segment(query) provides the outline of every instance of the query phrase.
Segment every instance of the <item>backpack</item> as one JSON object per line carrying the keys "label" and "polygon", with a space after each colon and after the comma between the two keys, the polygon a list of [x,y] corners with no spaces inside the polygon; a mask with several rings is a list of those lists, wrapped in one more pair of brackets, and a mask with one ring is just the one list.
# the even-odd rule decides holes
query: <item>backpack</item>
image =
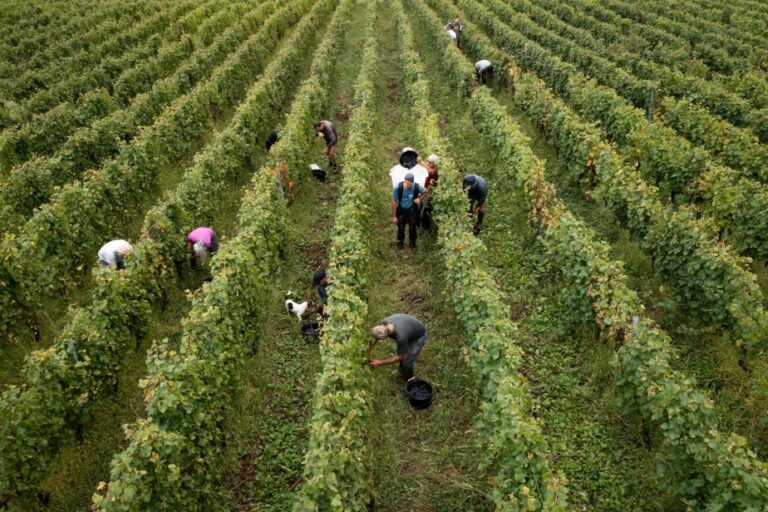
{"label": "backpack", "polygon": [[[404,191],[404,181],[401,181],[398,185],[397,195],[398,199],[398,206],[399,208],[401,203]],[[414,200],[419,196],[420,192],[420,186],[418,183],[414,183]]]}

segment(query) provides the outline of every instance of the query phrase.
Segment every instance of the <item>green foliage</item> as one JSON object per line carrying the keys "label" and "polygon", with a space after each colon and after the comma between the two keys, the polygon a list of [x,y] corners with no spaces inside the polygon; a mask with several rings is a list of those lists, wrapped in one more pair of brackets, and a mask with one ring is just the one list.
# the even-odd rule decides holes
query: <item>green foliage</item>
{"label": "green foliage", "polygon": [[656,81],[638,79],[617,65],[587,49],[582,48],[575,42],[555,34],[531,21],[525,14],[517,12],[499,0],[486,0],[485,3],[496,16],[510,27],[532,40],[549,49],[566,61],[571,63],[595,78],[602,83],[609,84],[638,107],[644,108],[648,106],[651,91],[659,89]]}
{"label": "green foliage", "polygon": [[[143,18],[140,12],[123,18],[118,22],[105,24],[98,27],[99,43],[96,47],[89,48],[60,61],[52,61],[45,69],[25,71],[10,84],[3,97],[19,101],[23,100],[25,108],[33,112],[42,112],[63,101],[70,101],[94,86],[106,87],[121,69],[113,69],[115,63],[121,62],[121,58],[116,56],[126,49],[153,38],[153,45],[145,50],[142,55],[130,55],[134,58],[147,58],[155,53],[163,38],[158,32],[167,28],[170,24],[195,7],[194,2],[183,2],[171,9],[161,9],[149,17]],[[128,59],[127,67],[131,66],[137,61]]]}
{"label": "green foliage", "polygon": [[689,17],[687,12],[684,16],[689,20],[671,19],[664,15],[660,15],[658,6],[642,9],[628,3],[611,0],[604,4],[604,8],[610,9],[623,16],[643,25],[651,25],[668,33],[677,35],[685,40],[688,45],[696,47],[696,51],[707,50],[708,59],[714,63],[713,57],[718,56],[721,65],[726,66],[725,61],[730,61],[730,65],[745,70],[752,68],[760,69],[766,64],[765,55],[755,51],[754,47],[743,41],[743,35],[726,35],[723,27],[705,32],[696,27],[697,20]]}
{"label": "green foliage", "polygon": [[5,263],[19,288],[17,296],[23,303],[32,304],[36,297],[49,293],[61,286],[61,276],[68,274],[68,270],[91,260],[87,251],[99,245],[115,225],[122,223],[126,214],[142,203],[147,192],[151,190],[163,168],[193,150],[219,112],[235,104],[251,81],[263,68],[264,62],[281,37],[300,17],[306,9],[309,0],[305,0],[294,6],[286,6],[267,20],[261,30],[254,34],[214,72],[210,79],[170,105],[150,128],[146,129],[113,160],[100,169],[91,172],[85,182],[66,185],[30,219],[18,236],[7,236],[3,245]]}
{"label": "green foliage", "polygon": [[157,79],[166,76],[197,50],[210,45],[222,31],[226,29],[237,20],[249,13],[247,4],[237,3],[222,9],[217,13],[210,13],[212,5],[204,5],[194,11],[184,21],[184,33],[179,40],[170,41],[158,49],[157,55],[122,72],[115,80],[112,86],[114,97],[123,105],[128,105],[133,97],[150,89]]}
{"label": "green foliage", "polygon": [[[15,388],[3,396],[0,407],[8,405],[0,414],[0,427],[13,434],[0,443],[0,494],[15,494],[31,490],[46,472],[46,467],[64,440],[69,429],[86,421],[90,406],[116,383],[117,370],[125,352],[143,332],[149,318],[151,304],[160,296],[160,287],[169,285],[162,278],[174,272],[174,262],[186,258],[184,236],[197,225],[209,223],[218,205],[216,201],[236,176],[245,170],[261,147],[251,142],[262,139],[274,111],[280,107],[292,89],[287,85],[298,76],[298,62],[312,41],[310,28],[333,4],[325,3],[316,11],[305,18],[239,107],[229,127],[219,134],[205,153],[200,154],[172,196],[153,208],[146,216],[142,239],[135,247],[123,272],[95,270],[95,283],[90,306],[74,312],[66,328],[54,344],[56,359],[42,356],[50,351],[33,352],[25,368],[26,375],[33,375],[20,390]],[[34,446],[46,446],[34,456],[18,457]],[[69,342],[74,342],[76,357],[71,354]],[[12,407],[13,402],[23,403],[25,407]]]}
{"label": "green foliage", "polygon": [[[60,185],[78,179],[87,170],[98,165],[104,160],[115,155],[137,136],[143,126],[151,125],[169,104],[188,93],[211,73],[254,31],[258,29],[275,9],[274,2],[266,2],[257,8],[245,14],[238,24],[217,35],[208,47],[199,49],[170,76],[154,83],[143,84],[132,80],[147,78],[146,73],[124,77],[126,81],[118,83],[124,88],[137,89],[149,88],[148,93],[137,96],[129,106],[76,131],[50,158],[36,157],[15,168],[0,186],[0,222],[8,232],[18,230],[32,213],[34,208],[48,201]],[[214,30],[219,29],[218,17],[213,17],[207,26]],[[228,13],[223,23],[230,17]]]}
{"label": "green foliage", "polygon": [[[450,62],[451,66],[446,66],[446,74],[452,83],[457,84],[457,91],[460,96],[466,96],[477,86],[474,65],[461,52],[443,30],[432,30],[432,28],[441,28],[443,24],[434,14],[422,4],[414,4],[417,14],[431,28],[427,32],[432,40],[442,60]],[[410,76],[416,77],[412,72]],[[429,90],[425,85],[424,90]],[[428,96],[423,98],[428,101]]]}
{"label": "green foliage", "polygon": [[142,16],[160,8],[152,2],[144,1],[130,4],[102,3],[103,8],[88,13],[80,9],[81,4],[73,2],[66,5],[53,5],[45,6],[28,3],[24,6],[7,3],[3,5],[7,8],[4,14],[9,23],[3,27],[3,37],[0,46],[0,60],[4,61],[0,69],[0,75],[4,79],[16,77],[26,69],[36,69],[44,66],[53,60],[63,58],[98,41],[102,36],[97,27],[109,19],[119,20],[126,17]]}
{"label": "green foliage", "polygon": [[[618,51],[615,46],[607,46],[597,39],[587,30],[574,27],[562,21],[556,16],[526,0],[515,0],[511,5],[519,11],[524,11],[528,17],[540,25],[617,64],[639,78],[658,81],[659,87],[658,94],[665,96],[670,95],[677,98],[686,97],[703,106],[712,114],[721,116],[739,126],[743,125],[747,122],[750,106],[748,102],[729,91],[721,85],[658,63],[658,60],[639,55],[630,50]],[[653,56],[668,62],[674,58],[664,55],[668,50],[661,45],[655,49]]]}
{"label": "green foliage", "polygon": [[662,446],[657,469],[660,483],[664,489],[687,498],[693,507],[702,502],[707,510],[763,510],[768,499],[768,469],[748,447],[745,439],[735,434],[725,434],[717,430],[711,401],[696,389],[694,380],[673,370],[670,364],[672,358],[669,338],[648,320],[642,319],[632,331],[625,344],[618,352],[614,363],[619,403],[628,414],[640,414]]}
{"label": "green foliage", "polygon": [[[417,119],[417,135],[428,152],[441,155],[441,184],[434,196],[436,217],[442,254],[450,280],[448,286],[458,320],[463,324],[468,337],[468,345],[465,351],[466,362],[474,370],[480,395],[484,401],[476,424],[478,431],[477,446],[481,449],[480,466],[493,472],[494,485],[491,496],[498,510],[564,510],[566,495],[563,476],[552,472],[548,466],[546,443],[539,424],[530,412],[531,404],[526,381],[519,370],[522,364],[522,351],[514,341],[516,328],[511,322],[504,298],[485,266],[485,246],[469,232],[466,216],[466,198],[460,186],[461,178],[437,126],[437,120],[429,103],[429,89],[404,12],[400,8],[398,22],[402,48],[400,52],[406,75],[413,78],[404,85]],[[445,41],[452,47],[435,15],[420,1],[409,2],[438,47]],[[443,51],[441,64],[446,69],[459,67],[451,52]],[[473,97],[486,89],[482,87],[474,90]],[[470,64],[461,54],[458,62]],[[453,77],[454,83],[461,84],[461,78]]]}
{"label": "green foliage", "polygon": [[628,415],[639,413],[659,444],[659,481],[665,491],[674,493],[694,503],[700,500],[708,510],[759,510],[768,495],[768,469],[747,447],[744,439],[734,435],[726,436],[717,431],[710,402],[695,389],[693,380],[671,369],[669,362],[672,356],[669,339],[648,320],[638,318],[643,309],[635,292],[629,288],[621,264],[608,259],[608,245],[596,241],[594,233],[564,209],[545,182],[542,163],[535,158],[526,138],[504,113],[504,107],[493,99],[487,89],[483,88],[474,93],[470,103],[476,125],[483,137],[498,150],[498,171],[523,192],[529,203],[530,217],[535,226],[543,229],[542,238],[555,268],[559,268],[569,287],[565,295],[582,323],[588,323],[590,318],[597,323],[603,340],[618,349],[614,364],[619,403]]}
{"label": "green foliage", "polygon": [[183,324],[183,335],[177,351],[160,342],[147,355],[148,376],[143,381],[147,418],[125,428],[129,445],[113,459],[110,484],[106,488],[102,485],[93,500],[97,509],[114,511],[143,510],[159,502],[175,510],[211,510],[215,496],[213,485],[222,435],[221,427],[228,399],[236,384],[237,366],[252,343],[270,282],[270,275],[278,258],[282,235],[284,206],[278,195],[275,176],[266,167],[256,174],[240,210],[240,231],[234,239],[222,244],[212,264],[213,279],[193,301],[192,309]]}
{"label": "green foliage", "polygon": [[[101,486],[94,498],[96,506],[104,510],[139,510],[162,499],[169,507],[189,510],[209,510],[215,499],[214,483],[218,478],[217,457],[221,451],[222,424],[227,402],[237,383],[238,367],[255,336],[281,246],[284,229],[285,204],[280,196],[277,177],[269,165],[257,172],[239,213],[241,230],[233,241],[223,244],[213,263],[213,282],[196,297],[191,313],[185,321],[182,347],[177,353],[160,344],[153,351],[148,360],[149,373],[145,383],[148,420],[141,420],[126,429],[129,446],[113,460],[111,483]],[[190,201],[182,211],[172,203],[156,209],[148,216],[145,227],[158,241],[182,235],[168,231],[175,218],[209,216],[205,205],[213,206],[208,200],[199,205],[198,200],[211,193],[209,185],[224,187],[237,166],[247,166],[247,152],[257,134],[263,135],[264,125],[289,89],[277,85],[289,81],[297,73],[296,64],[313,38],[313,31],[334,6],[334,2],[321,2],[306,16],[239,109],[232,126],[223,132],[209,152],[197,161],[177,195],[179,201]],[[323,44],[316,54],[316,58],[333,59],[337,48],[330,43],[340,35],[352,2],[347,1],[331,22]],[[215,164],[228,163],[220,170]]]}
{"label": "green foliage", "polygon": [[695,144],[705,147],[721,160],[725,164],[763,182],[768,181],[768,147],[761,145],[759,140],[749,131],[737,128],[727,122],[713,116],[705,109],[688,99],[677,101],[667,98],[662,101],[663,120],[681,134]]}
{"label": "green foliage", "polygon": [[304,461],[304,481],[293,507],[294,511],[365,511],[371,499],[373,488],[369,469],[370,459],[367,443],[367,425],[370,420],[370,398],[371,374],[365,363],[368,346],[367,307],[365,296],[370,255],[367,232],[372,209],[370,181],[373,173],[372,150],[374,107],[376,103],[375,85],[378,75],[378,49],[375,3],[370,2],[365,6],[369,11],[361,69],[355,85],[354,107],[350,117],[349,140],[345,148],[344,176],[331,241],[329,272],[333,280],[333,292],[329,298],[327,320],[324,324],[320,349],[322,370],[317,379],[313,396],[309,446]]}
{"label": "green foliage", "polygon": [[[4,91],[3,97],[18,101],[23,101],[23,109],[32,113],[39,113],[51,108],[63,101],[73,101],[81,94],[95,87],[108,87],[112,81],[122,70],[132,66],[141,59],[145,59],[155,54],[164,37],[157,33],[165,29],[174,21],[194,7],[194,2],[183,2],[171,9],[163,9],[142,21],[138,12],[135,19],[127,18],[112,26],[99,26],[102,41],[97,48],[90,48],[60,62],[53,62],[45,69],[25,72],[11,83],[8,91]],[[116,55],[140,43],[140,52],[129,52],[125,57]]]}
{"label": "green foliage", "polygon": [[45,154],[49,153],[66,138],[68,134],[79,127],[86,126],[95,118],[101,117],[115,110],[117,105],[105,89],[97,88],[82,95],[76,103],[63,103],[40,115],[35,116],[31,121],[17,129],[10,128],[3,131],[0,135],[0,166],[7,169],[27,160],[34,154]]}
{"label": "green foliage", "polygon": [[[0,401],[0,423],[5,434],[0,445],[0,495],[11,496],[31,491],[46,473],[46,465],[57,452],[68,431],[86,421],[89,410],[84,407],[105,391],[114,387],[122,353],[132,340],[141,335],[146,326],[149,314],[149,299],[157,295],[158,264],[152,261],[161,257],[150,248],[137,248],[137,253],[124,273],[98,269],[91,304],[86,308],[71,311],[70,321],[49,349],[32,352],[27,358],[24,366],[25,382],[20,386],[12,386],[4,392]],[[142,267],[135,265],[139,261],[147,264]]]}
{"label": "green foliage", "polygon": [[[629,169],[612,148],[601,140],[595,127],[582,121],[536,77],[517,72],[512,86],[517,104],[533,116],[538,125],[557,146],[575,177],[595,188],[592,197],[602,201],[641,239],[654,258],[655,270],[672,283],[679,301],[699,313],[710,322],[732,326],[743,344],[757,352],[765,347],[768,319],[761,305],[762,295],[755,281],[755,276],[743,268],[747,260],[736,255],[727,247],[713,239],[713,226],[697,219],[690,209],[676,210],[662,202],[657,189],[645,183],[637,169]],[[653,129],[646,129],[640,114],[609,89],[598,87],[573,68],[547,56],[545,52],[530,45],[497,22],[490,11],[474,7],[471,14],[501,42],[521,51],[519,64],[545,77],[554,89],[600,120],[609,133],[622,134],[642,149],[642,156],[652,158],[651,162],[676,160],[684,155],[685,145],[676,147],[674,143],[654,144],[664,134],[653,135]],[[709,185],[708,194],[715,199],[718,188],[727,192],[726,183],[731,177],[720,172],[717,182]],[[762,247],[763,234],[753,231],[750,246]],[[690,179],[691,171],[680,167],[681,182]],[[750,204],[742,195],[732,195],[733,200]],[[743,209],[740,217],[729,217],[741,220],[751,212]],[[753,220],[750,226],[763,226],[763,221]],[[540,184],[530,183],[525,190]],[[547,215],[534,210],[536,216]],[[468,2],[466,12],[474,5]]]}
{"label": "green foliage", "polygon": [[[720,50],[714,54],[708,46],[689,48],[687,44],[675,36],[652,25],[644,25],[641,29],[630,20],[626,19],[599,5],[590,3],[584,0],[575,0],[569,4],[552,0],[543,0],[537,4],[542,6],[570,25],[589,31],[602,40],[616,53],[635,53],[645,56],[651,60],[680,70],[693,75],[705,77],[711,72],[707,64],[716,69],[719,63],[733,63],[730,59],[721,59],[720,52],[726,53]],[[710,61],[712,55],[715,62]],[[594,47],[599,48],[601,44]]]}
{"label": "green foliage", "polygon": [[[171,40],[157,48],[157,37],[138,41],[138,46],[128,49],[113,63],[109,64],[110,75],[104,83],[113,92],[111,96],[104,88],[96,88],[73,97],[73,101],[65,101],[37,116],[31,108],[21,111],[23,125],[17,128],[7,128],[0,136],[0,166],[7,168],[24,162],[34,155],[50,155],[74,132],[79,128],[88,126],[95,120],[115,111],[120,106],[126,106],[135,95],[149,89],[154,81],[167,75],[196,49],[196,39],[191,35],[184,35],[179,41]],[[174,23],[192,31],[200,24],[200,36],[211,35],[210,27],[222,27],[235,21],[239,17],[228,8],[217,14],[213,12],[215,6],[209,3],[200,6]],[[87,73],[98,72],[97,70],[81,73],[79,79],[92,86],[94,81],[84,78]],[[239,15],[246,11],[240,3]]]}

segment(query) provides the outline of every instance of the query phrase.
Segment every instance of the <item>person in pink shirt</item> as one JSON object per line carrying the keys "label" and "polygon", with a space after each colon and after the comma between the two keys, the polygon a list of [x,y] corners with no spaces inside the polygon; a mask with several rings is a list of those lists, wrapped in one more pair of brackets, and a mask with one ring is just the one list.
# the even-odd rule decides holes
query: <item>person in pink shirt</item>
{"label": "person in pink shirt", "polygon": [[210,227],[199,227],[191,231],[187,236],[187,247],[191,254],[190,262],[193,270],[197,268],[197,263],[203,265],[206,263],[208,256],[214,254],[218,249],[218,241],[215,233]]}

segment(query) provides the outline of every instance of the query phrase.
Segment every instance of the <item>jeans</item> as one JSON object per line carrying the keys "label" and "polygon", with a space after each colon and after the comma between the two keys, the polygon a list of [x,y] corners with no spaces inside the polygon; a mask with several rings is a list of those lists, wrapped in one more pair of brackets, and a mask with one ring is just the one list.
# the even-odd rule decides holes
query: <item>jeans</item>
{"label": "jeans", "polygon": [[421,205],[419,214],[420,216],[419,223],[421,227],[427,230],[431,229],[433,208],[432,207],[431,202],[428,196],[421,198]]}
{"label": "jeans", "polygon": [[[126,269],[123,256],[115,252],[115,260],[116,264],[115,265],[117,269],[122,270]],[[103,267],[109,267],[111,266],[106,260],[99,259],[98,262]]]}
{"label": "jeans", "polygon": [[407,380],[414,376],[415,368],[415,364],[427,340],[427,333],[414,343],[410,344],[407,353],[403,355],[403,359],[400,363],[399,367],[400,375],[406,380]]}
{"label": "jeans", "polygon": [[396,214],[398,222],[397,227],[397,239],[399,242],[403,242],[405,237],[405,227],[407,223],[409,227],[409,240],[415,243],[417,236],[417,227],[419,211],[418,206],[414,204],[411,208],[404,209],[399,206],[397,207]]}
{"label": "jeans", "polygon": [[477,200],[470,200],[470,211],[474,209],[474,208],[478,208],[477,219],[473,227],[473,231],[477,234],[481,231],[486,209],[486,203],[478,204]]}

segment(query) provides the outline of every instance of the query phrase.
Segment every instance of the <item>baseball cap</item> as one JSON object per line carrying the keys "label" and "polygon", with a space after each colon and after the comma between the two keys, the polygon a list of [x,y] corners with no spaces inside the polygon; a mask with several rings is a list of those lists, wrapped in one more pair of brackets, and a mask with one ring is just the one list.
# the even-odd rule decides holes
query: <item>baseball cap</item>
{"label": "baseball cap", "polygon": [[312,286],[316,286],[320,285],[320,282],[327,276],[326,271],[321,269],[315,272],[314,273],[312,279]]}
{"label": "baseball cap", "polygon": [[404,181],[407,181],[413,183],[415,180],[414,174],[412,173],[406,173],[404,177]]}

